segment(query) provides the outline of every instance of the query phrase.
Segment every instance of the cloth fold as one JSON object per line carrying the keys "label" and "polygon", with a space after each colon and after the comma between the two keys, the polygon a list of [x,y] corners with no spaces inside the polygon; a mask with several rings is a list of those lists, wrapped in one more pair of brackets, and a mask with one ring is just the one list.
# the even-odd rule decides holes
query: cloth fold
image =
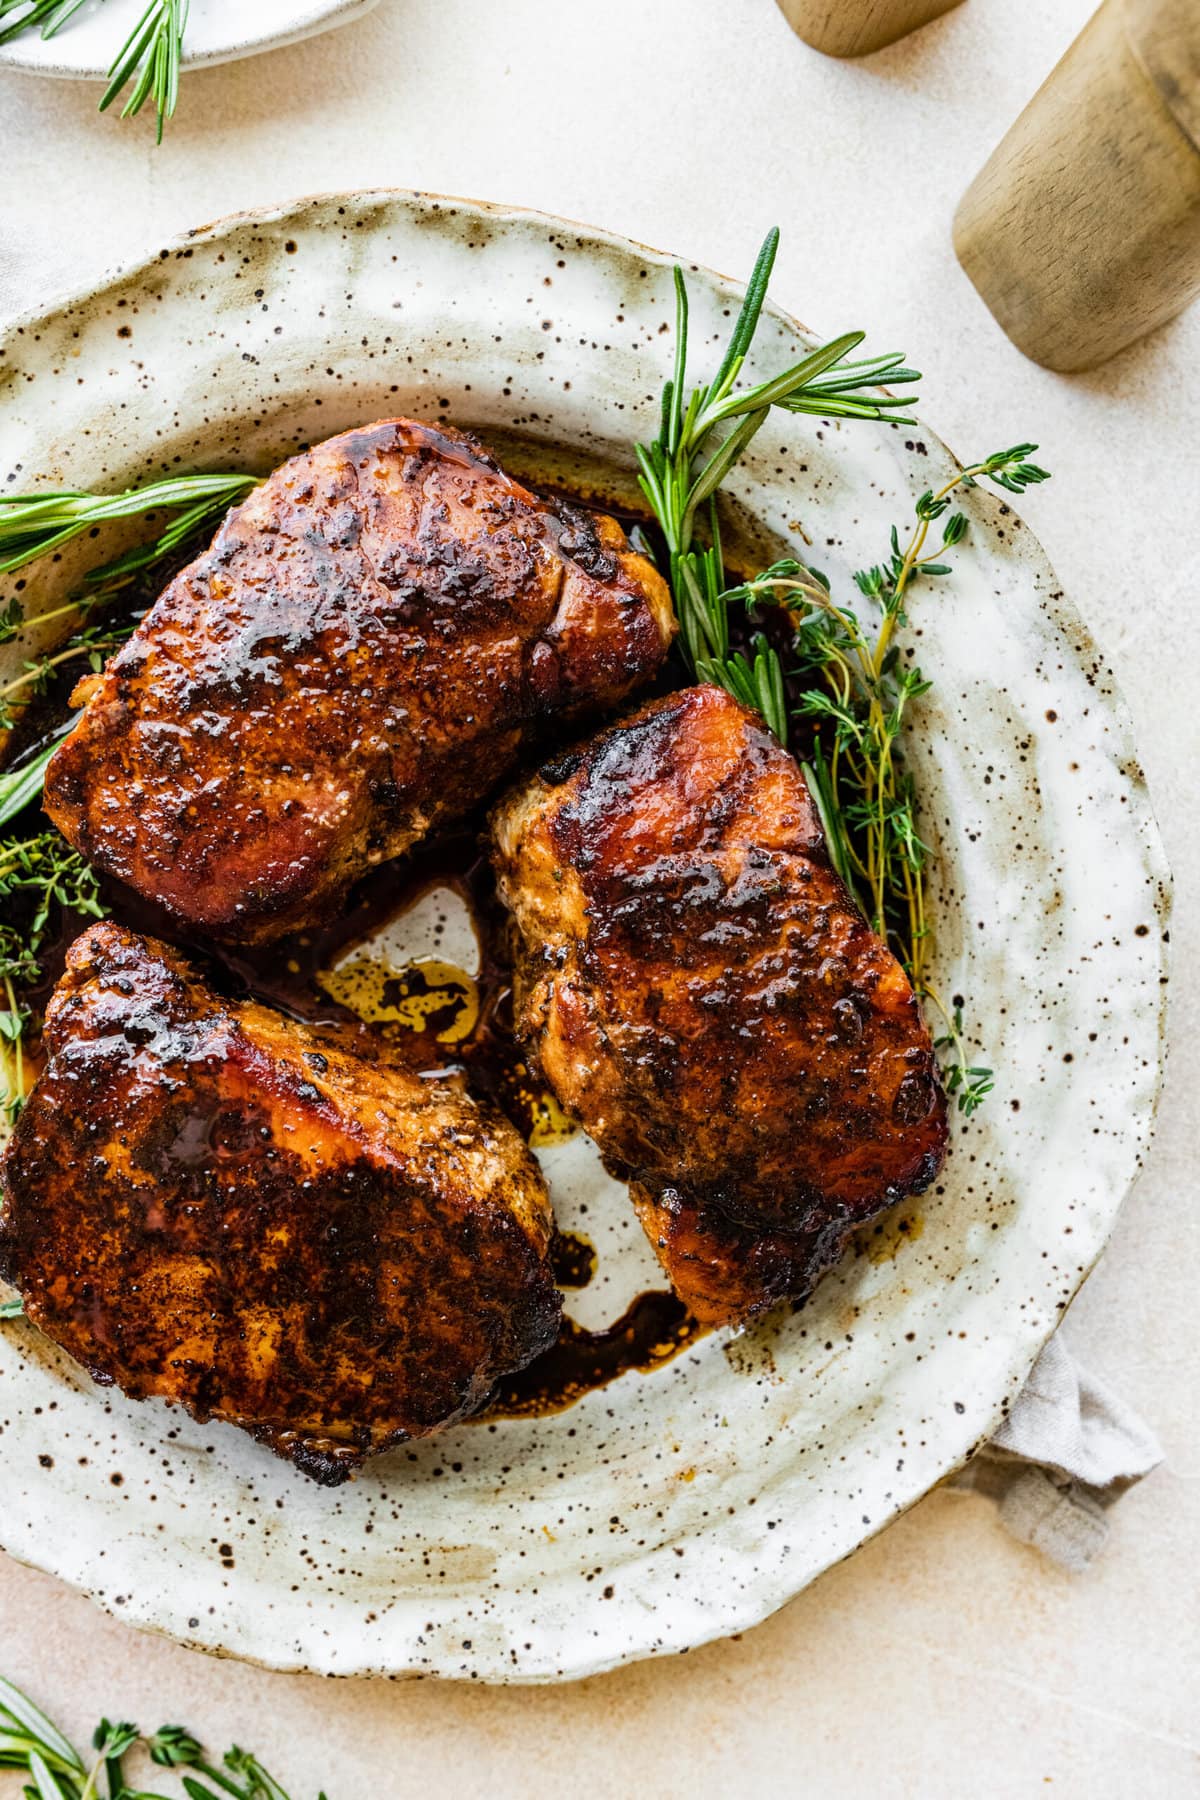
{"label": "cloth fold", "polygon": [[1078,1367],[1059,1332],[1049,1340],[1003,1424],[993,1438],[954,1479],[953,1486],[985,1493],[996,1502],[1000,1521],[1013,1536],[1031,1545],[1068,1570],[1082,1570],[1101,1550],[1108,1534],[1107,1510],[1126,1490],[1163,1462],[1163,1452],[1155,1436],[1109,1386]]}

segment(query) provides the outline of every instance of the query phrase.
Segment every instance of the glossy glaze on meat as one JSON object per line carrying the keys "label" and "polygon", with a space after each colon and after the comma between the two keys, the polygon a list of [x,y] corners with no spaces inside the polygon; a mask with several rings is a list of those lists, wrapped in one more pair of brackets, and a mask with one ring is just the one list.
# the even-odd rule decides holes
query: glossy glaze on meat
{"label": "glossy glaze on meat", "polygon": [[221,1001],[174,950],[105,923],[77,939],[47,1014],[48,1066],[26,1106],[1,1164],[0,1274],[23,1293],[28,1317],[94,1375],[135,1397],[164,1396],[196,1415],[235,1422],[322,1483],[338,1484],[369,1454],[456,1420],[478,1407],[500,1375],[522,1367],[555,1340],[561,1308],[547,1257],[552,1224],[543,1178],[521,1139],[500,1115],[453,1087],[357,1055],[261,1006]]}
{"label": "glossy glaze on meat", "polygon": [[933,1180],[945,1152],[946,1109],[930,1038],[904,970],[864,922],[829,864],[816,814],[799,767],[754,716],[717,687],[700,686],[656,700],[502,800],[493,818],[497,877],[518,936],[518,1024],[561,1103],[593,1135],[613,1171],[635,1183],[634,1201],[676,1289],[707,1322],[743,1318],[784,1295],[806,1293],[854,1224]]}
{"label": "glossy glaze on meat", "polygon": [[449,428],[392,419],[341,435],[288,462],[226,518],[212,546],[174,580],[102,675],[82,684],[86,714],[46,771],[45,808],[69,841],[99,868],[157,902],[187,929],[229,942],[263,942],[330,916],[349,883],[373,863],[398,855],[448,819],[463,815],[513,769],[519,750],[549,717],[611,709],[655,672],[675,630],[666,585],[611,518],[544,502],[503,473],[477,442]]}

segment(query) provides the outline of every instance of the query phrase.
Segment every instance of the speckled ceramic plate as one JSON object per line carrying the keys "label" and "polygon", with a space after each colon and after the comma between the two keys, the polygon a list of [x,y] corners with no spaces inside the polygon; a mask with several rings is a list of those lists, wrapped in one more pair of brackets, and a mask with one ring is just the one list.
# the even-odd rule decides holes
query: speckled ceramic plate
{"label": "speckled ceramic plate", "polygon": [[[972,526],[951,579],[913,602],[922,665],[939,679],[913,747],[936,868],[937,974],[943,991],[969,995],[971,1036],[996,1073],[996,1094],[974,1121],[959,1127],[939,1187],[865,1241],[799,1315],[783,1314],[740,1337],[712,1335],[651,1375],[631,1374],[556,1417],[472,1425],[386,1457],[345,1490],[320,1490],[238,1433],[100,1392],[24,1324],[0,1328],[0,1534],[11,1553],[60,1574],[124,1618],[202,1646],[287,1668],[546,1681],[682,1649],[755,1623],[916,1500],[990,1434],[1107,1238],[1151,1130],[1162,1048],[1166,871],[1123,710],[1107,668],[1030,535],[1008,507],[977,491],[963,502]],[[386,413],[409,412],[570,448],[627,484],[633,438],[650,436],[671,353],[670,261],[630,243],[542,216],[406,194],[368,192],[219,223],[10,333],[1,356],[0,478],[111,488],[167,469],[270,465],[301,443]],[[891,524],[955,465],[933,433],[775,416],[733,483],[742,509],[772,535],[819,546],[819,561],[844,593],[853,568],[878,557]],[[651,1267],[620,1192],[599,1180],[585,1139],[547,1153],[553,1196],[567,1224],[584,1197],[602,1251],[601,1280],[571,1304],[587,1324],[614,1314]],[[724,336],[738,290],[701,269],[691,279],[695,356]],[[772,312],[761,329],[754,375],[775,371],[808,340],[794,320]],[[69,561],[25,591],[35,612],[72,576]]]}
{"label": "speckled ceramic plate", "polygon": [[[379,0],[250,0],[191,0],[184,50],[185,68],[234,60],[294,42],[349,21],[372,9]],[[145,11],[145,0],[86,0],[78,13],[52,38],[43,40],[38,32],[29,32],[0,47],[0,66],[67,79],[106,79],[115,55]]]}

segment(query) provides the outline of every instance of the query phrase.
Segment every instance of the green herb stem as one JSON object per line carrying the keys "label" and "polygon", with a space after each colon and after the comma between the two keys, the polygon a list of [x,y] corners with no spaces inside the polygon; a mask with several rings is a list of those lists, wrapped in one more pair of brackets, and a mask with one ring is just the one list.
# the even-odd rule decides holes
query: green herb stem
{"label": "green herb stem", "polygon": [[86,656],[94,672],[98,672],[106,655],[123,643],[130,634],[131,628],[109,631],[91,630],[77,634],[59,652],[23,663],[22,673],[0,686],[0,731],[11,729],[16,721],[16,710],[34,698],[46,692],[57,670],[72,661]]}
{"label": "green herb stem", "polygon": [[[776,229],[765,240],[713,383],[687,391],[689,304],[683,271],[675,270],[676,328],[673,372],[663,391],[658,436],[636,448],[640,485],[666,540],[683,657],[699,679],[716,683],[759,713],[783,745],[792,734],[787,690],[799,688],[798,713],[811,740],[802,765],[835,869],[876,933],[893,947],[919,994],[939,1012],[947,1029],[937,1046],[948,1053],[947,1087],[965,1113],[974,1110],[991,1087],[991,1071],[967,1064],[960,1006],[948,1012],[927,978],[931,944],[927,881],[929,850],[918,832],[919,801],[901,747],[911,707],[931,685],[899,658],[896,633],[906,622],[905,599],[915,580],[949,574],[944,555],[966,535],[966,517],[948,512],[953,491],[986,478],[1013,494],[1048,478],[1030,459],[1037,446],[1023,443],[985,458],[916,500],[914,524],[903,549],[893,528],[888,560],[855,576],[860,594],[879,609],[878,625],[871,633],[853,608],[835,603],[821,574],[789,558],[734,587],[726,585],[715,496],[774,407],[827,417],[915,422],[900,409],[910,401],[876,391],[879,383],[908,384],[920,379],[899,353],[850,361],[864,334],[848,332],[813,351],[778,376],[741,390],[736,387],[759,324],[778,245]],[[794,623],[795,661],[786,671],[781,653],[762,630],[752,634],[748,651],[731,651],[730,611],[735,607],[755,618],[765,609],[785,608]],[[939,548],[928,549],[931,528],[943,520]],[[703,520],[708,543],[696,542]]]}
{"label": "green herb stem", "polygon": [[[156,141],[161,144],[165,122],[176,110],[183,43],[189,12],[189,0],[152,0],[111,63],[108,84],[98,108],[104,113],[128,87],[129,91],[120,117],[137,115],[149,98],[153,103],[156,116]],[[35,28],[45,41],[57,34],[82,6],[85,0],[0,0],[0,46]]]}
{"label": "green herb stem", "polygon": [[0,1014],[0,1069],[6,1090],[0,1100],[0,1115],[14,1120],[23,1103],[25,1090],[23,1041],[31,1023],[30,1012],[20,1003],[19,990],[35,985],[43,973],[39,955],[55,912],[68,912],[82,918],[100,919],[106,914],[95,873],[56,831],[48,830],[34,837],[0,842],[0,901],[6,902],[0,926],[0,977],[4,990],[5,1008]]}
{"label": "green herb stem", "polygon": [[[725,353],[712,382],[687,391],[689,304],[683,270],[675,268],[676,326],[674,368],[663,393],[658,436],[649,444],[636,446],[640,485],[665,536],[684,656],[695,671],[758,707],[781,737],[787,738],[782,705],[782,673],[775,651],[764,641],[755,645],[753,663],[743,655],[729,657],[728,607],[724,601],[725,579],[714,501],[717,491],[775,407],[825,416],[913,422],[910,414],[899,411],[908,400],[872,391],[883,378],[906,385],[920,379],[899,354],[849,361],[850,353],[863,342],[863,332],[849,332],[817,348],[777,376],[740,390],[736,386],[760,322],[780,237],[774,227],[762,245]],[[709,539],[707,547],[695,547],[697,522],[706,517]]]}
{"label": "green herb stem", "polygon": [[156,141],[161,144],[165,120],[176,110],[183,39],[189,11],[189,0],[152,0],[110,68],[110,80],[98,108],[103,113],[128,86],[130,90],[121,113],[122,119],[138,114],[148,97],[153,100],[156,116]]}
{"label": "green herb stem", "polygon": [[207,1761],[201,1743],[181,1726],[165,1725],[146,1738],[134,1723],[101,1720],[92,1737],[95,1758],[88,1766],[54,1724],[16,1686],[0,1677],[0,1768],[16,1769],[32,1776],[34,1800],[99,1800],[101,1774],[110,1800],[171,1800],[166,1796],[129,1786],[124,1773],[124,1759],[140,1743],[158,1768],[180,1771],[180,1779],[191,1800],[290,1800],[284,1789],[254,1756],[234,1745],[224,1756],[220,1770]]}
{"label": "green herb stem", "polygon": [[[120,519],[142,517],[162,509],[181,514],[160,538],[160,544],[173,534],[177,542],[203,520],[228,507],[258,485],[260,478],[243,474],[175,476],[106,496],[71,490],[29,495],[0,495],[0,573],[11,573],[47,555],[60,551],[67,543],[97,527]],[[133,554],[93,570],[87,581],[96,586],[106,585],[114,575],[126,575],[142,565]]]}
{"label": "green herb stem", "polygon": [[[133,627],[103,628],[86,623],[94,610],[104,607],[148,569],[176,555],[192,539],[211,526],[231,505],[259,484],[259,477],[239,474],[181,476],[109,497],[75,492],[0,497],[0,572],[12,572],[59,551],[66,542],[115,518],[150,517],[162,511],[170,515],[154,537],[86,573],[79,593],[31,621],[16,596],[0,612],[0,644],[14,640],[27,625],[41,627],[74,614],[80,623],[59,651],[26,661],[20,673],[0,685],[0,732],[12,729],[20,709],[46,691],[59,666],[86,656],[94,672],[100,669],[107,654],[119,646]],[[0,819],[3,823],[3,780],[0,776]]]}
{"label": "green herb stem", "polygon": [[35,755],[13,768],[0,772],[0,827],[8,824],[37,799],[43,788],[45,770],[56,748],[73,726],[74,720],[66,720],[55,733],[51,741],[39,748]]}
{"label": "green herb stem", "polygon": [[[36,27],[43,39],[50,39],[84,5],[84,0],[0,0],[0,46],[12,40]],[[4,19],[12,20],[13,13],[20,13],[20,17],[4,26]]]}

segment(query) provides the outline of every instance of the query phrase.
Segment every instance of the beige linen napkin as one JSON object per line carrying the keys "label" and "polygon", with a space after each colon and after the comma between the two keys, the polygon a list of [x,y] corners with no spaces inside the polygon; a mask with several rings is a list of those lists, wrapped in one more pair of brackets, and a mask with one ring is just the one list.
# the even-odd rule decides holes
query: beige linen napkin
{"label": "beige linen napkin", "polygon": [[1059,1331],[1046,1345],[1008,1416],[994,1438],[958,1475],[953,1485],[982,1492],[997,1501],[1000,1520],[1011,1533],[1068,1569],[1080,1570],[1100,1551],[1108,1534],[1107,1508],[1164,1459],[1155,1435],[1106,1384],[1082,1370],[1073,1359]]}

